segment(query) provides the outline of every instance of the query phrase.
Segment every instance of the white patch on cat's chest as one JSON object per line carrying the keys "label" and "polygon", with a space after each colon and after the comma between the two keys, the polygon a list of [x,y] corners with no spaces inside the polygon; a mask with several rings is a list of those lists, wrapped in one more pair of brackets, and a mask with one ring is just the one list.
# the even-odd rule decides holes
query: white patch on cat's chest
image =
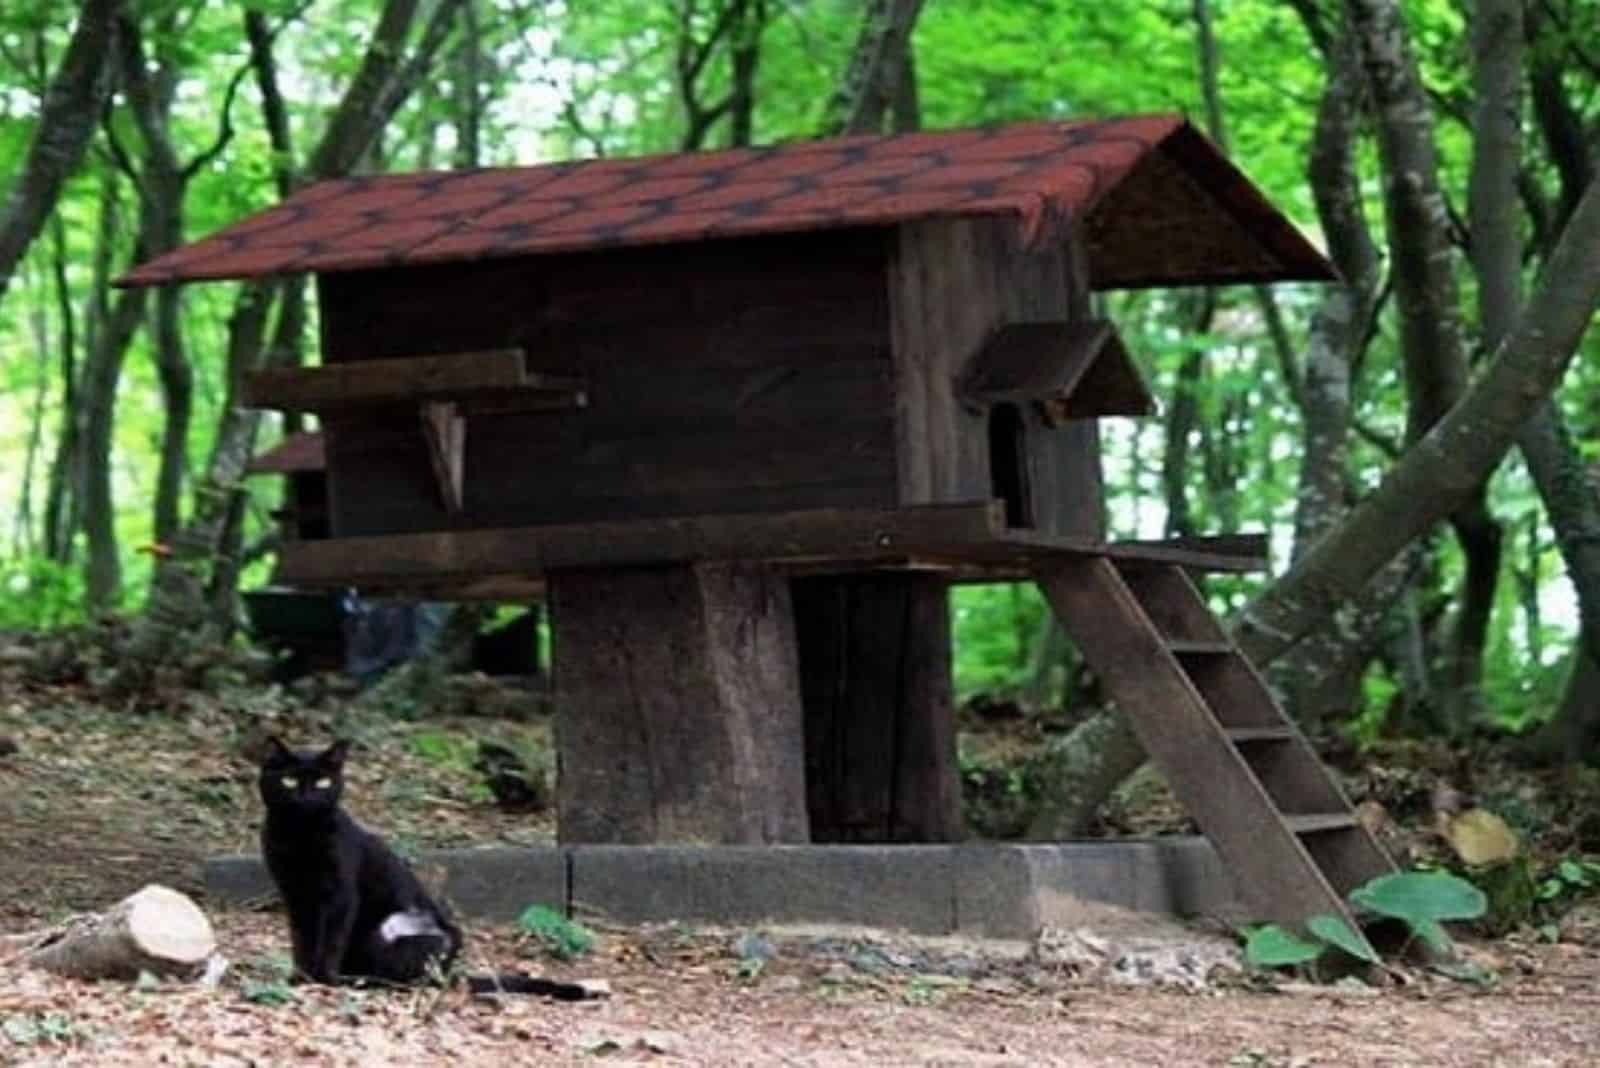
{"label": "white patch on cat's chest", "polygon": [[379,935],[385,943],[392,943],[402,938],[423,935],[444,935],[442,930],[431,913],[424,910],[415,909],[394,913],[387,917],[380,926]]}

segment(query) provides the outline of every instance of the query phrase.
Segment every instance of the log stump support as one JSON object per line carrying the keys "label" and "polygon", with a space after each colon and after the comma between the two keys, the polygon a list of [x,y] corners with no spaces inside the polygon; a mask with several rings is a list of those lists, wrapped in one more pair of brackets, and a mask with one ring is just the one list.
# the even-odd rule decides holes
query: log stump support
{"label": "log stump support", "polygon": [[557,715],[559,837],[562,842],[748,844],[807,842],[801,703],[792,611],[788,580],[757,565],[714,563],[645,568],[552,572],[549,577]]}
{"label": "log stump support", "polygon": [[963,837],[951,670],[951,648],[946,581],[937,575],[880,573],[796,579],[793,587],[805,723],[807,797],[813,842],[940,842]]}

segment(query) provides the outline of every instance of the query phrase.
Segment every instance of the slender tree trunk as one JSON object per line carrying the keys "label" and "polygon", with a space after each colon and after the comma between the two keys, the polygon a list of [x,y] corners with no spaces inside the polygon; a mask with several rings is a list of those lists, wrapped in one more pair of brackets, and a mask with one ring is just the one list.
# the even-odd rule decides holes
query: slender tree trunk
{"label": "slender tree trunk", "polygon": [[76,169],[94,133],[98,117],[112,90],[115,74],[115,28],[124,0],[84,0],[73,36],[46,93],[24,164],[0,212],[0,299],[4,294],[21,257],[49,219],[66,178]]}
{"label": "slender tree trunk", "polygon": [[[1469,376],[1450,236],[1450,218],[1440,186],[1431,112],[1397,0],[1345,0],[1350,22],[1359,46],[1375,108],[1383,181],[1385,214],[1399,312],[1408,398],[1407,443],[1415,443],[1465,394]],[[1499,569],[1501,531],[1488,509],[1486,484],[1465,498],[1450,518],[1465,561],[1449,664],[1451,720],[1460,726],[1479,705],[1483,655]]]}
{"label": "slender tree trunk", "polygon": [[1589,187],[1542,272],[1538,286],[1510,332],[1460,402],[1404,453],[1376,490],[1241,614],[1235,626],[1236,639],[1256,664],[1269,663],[1333,613],[1405,547],[1467,501],[1499,462],[1524,424],[1557,387],[1600,303],[1600,187]]}
{"label": "slender tree trunk", "polygon": [[[1298,478],[1292,560],[1298,560],[1347,513],[1349,498],[1348,443],[1352,422],[1351,399],[1355,369],[1368,337],[1367,326],[1376,312],[1380,272],[1379,256],[1365,218],[1356,157],[1362,98],[1361,73],[1353,39],[1347,33],[1329,40],[1329,74],[1319,111],[1307,174],[1331,257],[1345,281],[1326,287],[1312,321],[1297,397],[1305,429]],[[1404,556],[1385,568],[1360,596],[1288,654],[1272,673],[1292,714],[1303,729],[1315,735],[1327,722],[1340,720],[1356,707],[1366,665],[1383,640],[1383,623],[1413,570]]]}
{"label": "slender tree trunk", "polygon": [[903,92],[902,72],[914,27],[924,5],[924,0],[869,0],[848,70],[830,104],[826,132],[851,134],[881,132],[892,101]]}
{"label": "slender tree trunk", "polygon": [[33,507],[35,471],[42,440],[45,409],[49,398],[49,382],[50,324],[46,304],[35,303],[30,316],[35,356],[33,401],[30,406],[24,458],[18,490],[17,503],[12,519],[12,554],[17,557],[33,553],[34,519]]}
{"label": "slender tree trunk", "polygon": [[742,147],[752,144],[754,115],[756,100],[756,78],[761,52],[761,40],[768,17],[766,0],[741,0],[737,7],[737,21],[732,31],[731,62],[731,87],[729,99],[729,147]]}
{"label": "slender tree trunk", "polygon": [[86,595],[89,612],[98,614],[116,609],[121,593],[121,568],[116,534],[111,460],[116,392],[125,356],[143,319],[146,301],[144,290],[127,290],[117,295],[108,320],[84,368],[85,381],[81,400],[86,412],[83,441],[82,519],[88,545]]}
{"label": "slender tree trunk", "polygon": [[44,553],[50,559],[64,564],[70,560],[73,534],[76,528],[68,509],[76,499],[71,475],[77,466],[78,419],[77,390],[77,341],[76,315],[67,274],[67,254],[64,222],[58,213],[52,220],[52,246],[53,286],[56,299],[58,319],[57,346],[61,400],[55,450],[50,463],[47,482],[44,522]]}
{"label": "slender tree trunk", "polygon": [[[183,210],[187,181],[168,131],[176,78],[168,56],[157,56],[153,71],[140,24],[130,17],[119,22],[118,37],[127,96],[143,142],[142,167],[136,179],[140,187],[142,254],[155,256],[177,247],[182,242]],[[193,404],[193,374],[184,348],[179,286],[165,286],[155,293],[151,341],[163,398],[164,417],[156,489],[153,502],[153,526],[156,542],[164,542],[178,527],[182,490],[187,470],[187,443]],[[166,40],[177,35],[175,14],[166,12],[157,31]]]}
{"label": "slender tree trunk", "polygon": [[454,100],[453,117],[455,136],[454,166],[459,169],[475,168],[481,164],[481,132],[483,109],[484,56],[478,0],[466,0],[462,8],[461,40],[454,58]]}

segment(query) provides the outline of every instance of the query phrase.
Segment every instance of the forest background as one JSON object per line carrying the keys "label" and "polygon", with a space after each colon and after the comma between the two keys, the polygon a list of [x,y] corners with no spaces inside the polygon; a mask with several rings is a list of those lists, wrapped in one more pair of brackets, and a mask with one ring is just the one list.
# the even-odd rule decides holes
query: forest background
{"label": "forest background", "polygon": [[[120,614],[134,627],[129,661],[157,663],[194,624],[227,638],[241,619],[236,591],[266,579],[278,480],[241,478],[244,458],[294,427],[236,409],[233,386],[251,369],[316,360],[316,310],[300,280],[119,291],[109,281],[129,266],[267,206],[309,180],[350,173],[498,165],[778,142],[832,134],[1162,111],[1187,112],[1341,268],[1344,284],[1113,293],[1102,298],[1162,402],[1161,416],[1105,428],[1110,528],[1121,538],[1268,531],[1273,573],[1212,583],[1216,603],[1314,737],[1518,735],[1529,756],[1569,764],[1600,752],[1600,484],[1600,335],[1588,330],[1600,288],[1600,4],[1584,0],[789,0],[9,0],[0,10],[0,481],[0,628],[39,630]],[[1119,719],[1091,714],[1095,691],[1030,587],[964,587],[953,594],[958,690],[1014,700],[1030,714],[1064,709],[1062,755],[1111,783],[1138,764],[1138,749]]]}

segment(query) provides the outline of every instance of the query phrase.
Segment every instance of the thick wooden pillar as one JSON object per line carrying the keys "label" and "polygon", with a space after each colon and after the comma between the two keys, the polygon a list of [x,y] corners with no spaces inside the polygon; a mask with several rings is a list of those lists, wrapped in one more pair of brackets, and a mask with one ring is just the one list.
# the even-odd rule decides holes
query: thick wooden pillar
{"label": "thick wooden pillar", "polygon": [[875,574],[798,579],[792,582],[805,717],[805,770],[812,839],[818,842],[871,842],[948,841],[962,838],[959,771],[957,765],[946,583],[939,577],[921,574]]}
{"label": "thick wooden pillar", "polygon": [[576,843],[792,843],[808,841],[802,749],[802,721],[791,602],[787,580],[759,567],[723,563],[598,571],[557,571],[548,575],[557,720],[559,840]]}

